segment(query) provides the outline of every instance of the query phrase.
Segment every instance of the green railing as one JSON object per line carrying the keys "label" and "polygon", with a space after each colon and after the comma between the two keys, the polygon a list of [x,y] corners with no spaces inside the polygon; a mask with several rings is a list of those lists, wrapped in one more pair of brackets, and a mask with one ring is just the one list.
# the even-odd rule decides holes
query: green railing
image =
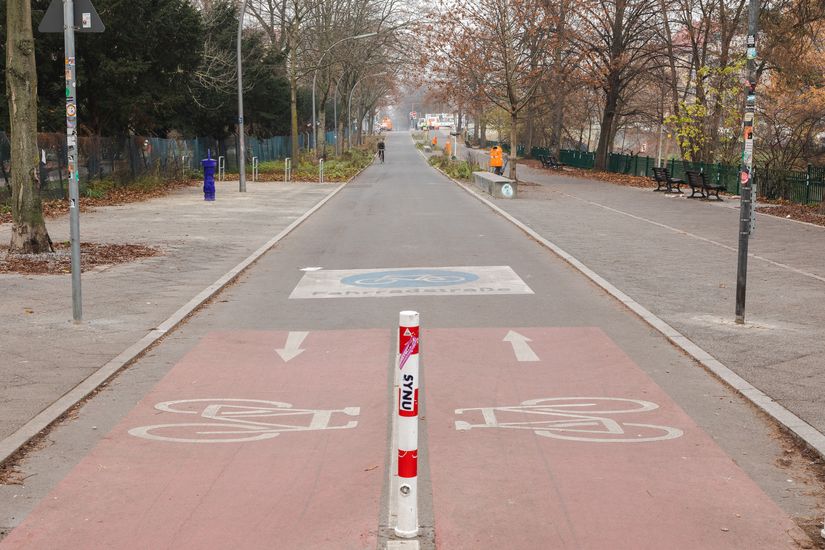
{"label": "green railing", "polygon": [[[772,169],[757,167],[753,170],[759,196],[771,199],[784,199],[792,202],[805,204],[820,203],[825,199],[825,167],[808,166],[806,171]],[[739,194],[739,167],[717,163],[701,163],[671,159],[664,163],[673,178],[687,180],[686,171],[702,171],[711,182],[722,184],[728,193]],[[653,169],[656,165],[656,158],[613,153],[609,155],[607,171],[615,173],[619,173],[643,177],[653,177]],[[569,166],[591,170],[595,164],[595,154],[591,152],[572,150],[561,150],[558,161]],[[532,147],[531,158],[550,155],[549,149],[542,147]]]}
{"label": "green railing", "polygon": [[[566,165],[586,169],[592,169],[594,165],[595,154],[590,152],[574,150],[561,150],[558,161]],[[533,147],[531,150],[531,158],[537,158],[540,156],[551,156],[550,149],[543,147]]]}

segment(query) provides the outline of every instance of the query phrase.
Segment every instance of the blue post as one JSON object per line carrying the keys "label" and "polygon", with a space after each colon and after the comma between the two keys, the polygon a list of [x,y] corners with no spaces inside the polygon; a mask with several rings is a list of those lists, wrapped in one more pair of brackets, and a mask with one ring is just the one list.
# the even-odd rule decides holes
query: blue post
{"label": "blue post", "polygon": [[202,160],[202,164],[204,173],[204,183],[203,188],[205,201],[215,201],[215,182],[214,177],[217,164],[217,160],[211,158],[211,149],[208,149],[207,154],[207,158]]}

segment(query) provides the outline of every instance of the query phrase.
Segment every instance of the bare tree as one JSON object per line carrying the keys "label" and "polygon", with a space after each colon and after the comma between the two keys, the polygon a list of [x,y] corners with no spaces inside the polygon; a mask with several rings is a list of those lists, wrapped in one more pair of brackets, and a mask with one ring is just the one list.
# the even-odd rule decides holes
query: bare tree
{"label": "bare tree", "polygon": [[[480,0],[472,3],[456,2],[448,6],[435,23],[437,32],[442,28],[453,29],[455,34],[446,57],[459,81],[465,82],[494,105],[504,110],[509,115],[510,145],[509,178],[517,180],[518,122],[523,110],[530,105],[540,89],[547,66],[547,51],[553,26],[543,3],[532,0]],[[438,55],[431,58],[438,62]],[[437,70],[431,63],[431,70]]]}
{"label": "bare tree", "polygon": [[631,86],[662,61],[657,29],[660,20],[656,0],[588,0],[580,4],[577,25],[579,32],[577,39],[584,57],[584,62],[593,83],[599,87],[605,96],[595,163],[596,168],[606,169],[613,142],[622,114],[621,110],[625,96]]}

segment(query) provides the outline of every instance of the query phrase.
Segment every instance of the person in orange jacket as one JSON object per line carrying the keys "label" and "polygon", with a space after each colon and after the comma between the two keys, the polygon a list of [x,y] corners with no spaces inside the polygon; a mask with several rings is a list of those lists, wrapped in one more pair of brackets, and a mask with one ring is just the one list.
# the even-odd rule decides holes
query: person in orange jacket
{"label": "person in orange jacket", "polygon": [[435,150],[438,142],[437,135],[433,135],[433,137],[431,143],[433,150]]}
{"label": "person in orange jacket", "polygon": [[503,175],[503,151],[497,144],[491,148],[490,153],[490,166],[494,169],[494,173],[498,175]]}

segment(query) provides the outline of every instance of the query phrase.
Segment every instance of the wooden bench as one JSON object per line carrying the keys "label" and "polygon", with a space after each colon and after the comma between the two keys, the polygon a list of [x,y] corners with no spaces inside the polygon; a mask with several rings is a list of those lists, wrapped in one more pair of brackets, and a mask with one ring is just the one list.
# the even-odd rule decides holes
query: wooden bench
{"label": "wooden bench", "polygon": [[680,189],[680,185],[685,183],[684,180],[672,178],[667,168],[661,167],[654,167],[653,170],[654,174],[653,178],[657,185],[657,189],[653,190],[657,192],[661,191],[667,193],[683,193]]}
{"label": "wooden bench", "polygon": [[543,168],[560,169],[566,164],[558,162],[554,156],[544,155],[537,155],[537,159],[541,162]]}
{"label": "wooden bench", "polygon": [[[715,200],[722,201],[721,197],[719,197],[719,191],[726,189],[723,185],[707,181],[706,175],[702,172],[694,171],[687,171],[688,185],[691,187],[692,193],[688,198],[701,198],[710,199],[712,194],[715,198]],[[698,191],[699,196],[695,195]]]}
{"label": "wooden bench", "polygon": [[517,183],[503,176],[497,175],[493,173],[484,171],[473,172],[473,183],[482,190],[496,198],[516,198],[517,192]]}

